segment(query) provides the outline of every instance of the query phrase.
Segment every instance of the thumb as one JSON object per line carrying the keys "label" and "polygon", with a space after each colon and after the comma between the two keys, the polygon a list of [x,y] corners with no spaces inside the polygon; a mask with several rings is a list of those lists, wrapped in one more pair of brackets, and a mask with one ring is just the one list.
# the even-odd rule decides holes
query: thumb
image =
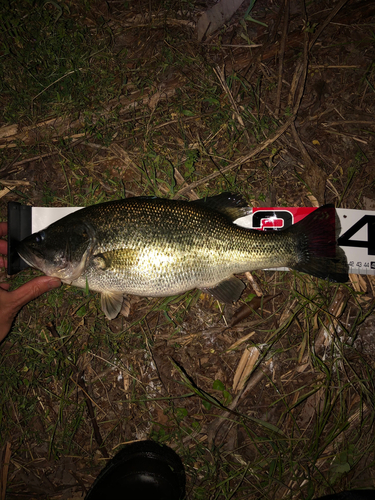
{"label": "thumb", "polygon": [[45,276],[41,276],[33,279],[12,292],[11,292],[14,303],[19,309],[30,301],[38,297],[44,293],[60,286],[61,282],[58,278],[54,278]]}

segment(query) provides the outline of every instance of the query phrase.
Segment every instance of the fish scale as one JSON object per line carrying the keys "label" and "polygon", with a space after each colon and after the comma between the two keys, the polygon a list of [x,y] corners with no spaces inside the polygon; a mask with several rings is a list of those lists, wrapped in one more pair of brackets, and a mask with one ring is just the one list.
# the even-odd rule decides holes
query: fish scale
{"label": "fish scale", "polygon": [[73,213],[56,222],[43,231],[29,237],[20,244],[18,252],[25,261],[49,275],[59,277],[66,283],[100,292],[102,296],[102,307],[108,318],[114,318],[121,308],[124,293],[155,297],[175,295],[194,288],[206,290],[224,302],[237,301],[245,285],[233,275],[248,271],[273,267],[289,267],[321,277],[337,281],[347,281],[346,262],[336,245],[334,208],[327,206],[318,209],[299,223],[284,231],[270,231],[262,232],[237,226],[233,221],[247,214],[249,209],[241,197],[227,192],[217,196],[193,202],[141,197],[114,201],[91,206]]}

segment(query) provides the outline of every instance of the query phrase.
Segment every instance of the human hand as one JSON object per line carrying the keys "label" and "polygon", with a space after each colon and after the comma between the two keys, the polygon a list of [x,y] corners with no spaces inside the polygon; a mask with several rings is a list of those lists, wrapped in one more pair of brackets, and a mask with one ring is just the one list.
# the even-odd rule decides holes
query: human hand
{"label": "human hand", "polygon": [[[9,292],[10,283],[0,283],[0,342],[3,340],[10,330],[15,317],[21,308],[30,301],[38,297],[44,293],[60,286],[61,282],[58,278],[54,278],[46,276],[41,276],[31,280],[13,291]],[[0,223],[0,268],[6,267],[7,263],[6,254],[7,256],[7,242],[1,238],[7,235],[7,223]]]}

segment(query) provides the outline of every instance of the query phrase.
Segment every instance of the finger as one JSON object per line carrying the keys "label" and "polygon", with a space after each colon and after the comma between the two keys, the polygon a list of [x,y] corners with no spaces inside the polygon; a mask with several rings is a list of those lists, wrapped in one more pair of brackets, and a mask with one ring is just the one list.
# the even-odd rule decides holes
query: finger
{"label": "finger", "polygon": [[0,238],[6,236],[8,231],[8,224],[4,222],[0,222]]}
{"label": "finger", "polygon": [[4,290],[9,290],[10,286],[10,284],[6,282],[2,282],[1,284],[0,282],[0,288]]}
{"label": "finger", "polygon": [[57,278],[53,278],[45,276],[41,276],[33,279],[10,293],[12,296],[12,300],[15,306],[19,309],[30,301],[38,297],[44,293],[60,286],[62,282]]}
{"label": "finger", "polygon": [[0,239],[0,254],[7,255],[7,241],[3,240]]}
{"label": "finger", "polygon": [[[0,225],[0,237],[1,238],[7,235],[7,227],[8,227],[7,223],[3,222],[1,222]],[[0,250],[0,254],[7,255],[7,241],[1,240],[0,238]],[[3,266],[0,262],[0,267],[4,267]]]}
{"label": "finger", "polygon": [[0,268],[6,268],[7,266],[7,259],[1,256],[0,257]]}

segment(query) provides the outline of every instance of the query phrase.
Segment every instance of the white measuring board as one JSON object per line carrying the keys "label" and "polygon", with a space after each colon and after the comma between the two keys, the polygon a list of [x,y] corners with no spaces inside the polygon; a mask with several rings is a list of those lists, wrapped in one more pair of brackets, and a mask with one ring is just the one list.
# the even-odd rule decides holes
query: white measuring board
{"label": "white measuring board", "polygon": [[[336,209],[341,228],[338,240],[338,244],[344,251],[347,257],[350,274],[370,274],[375,275],[375,211],[370,211],[347,209]],[[277,229],[284,229],[301,220],[316,209],[309,207],[271,207],[261,208],[257,207],[252,209],[251,213],[234,221],[239,226],[260,230]],[[58,208],[32,207],[32,232],[37,232],[63,217],[84,207],[68,207]]]}
{"label": "white measuring board", "polygon": [[31,221],[32,233],[40,231],[46,228],[46,227],[69,214],[79,210],[84,207],[50,207],[52,208],[44,207],[32,207],[31,214]]}

